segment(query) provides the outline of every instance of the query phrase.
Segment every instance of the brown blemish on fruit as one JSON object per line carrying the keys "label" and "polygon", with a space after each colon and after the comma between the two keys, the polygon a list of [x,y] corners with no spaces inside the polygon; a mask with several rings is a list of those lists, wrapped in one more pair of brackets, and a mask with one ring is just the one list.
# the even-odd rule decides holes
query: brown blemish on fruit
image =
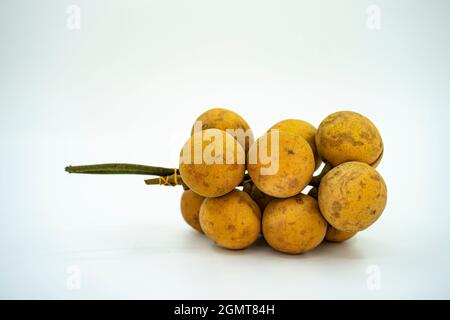
{"label": "brown blemish on fruit", "polygon": [[334,217],[338,218],[340,217],[340,213],[342,209],[342,204],[340,202],[336,201],[334,201],[332,205],[332,213]]}
{"label": "brown blemish on fruit", "polygon": [[251,234],[250,233],[250,232],[248,228],[245,228],[242,233],[242,236],[245,237]]}
{"label": "brown blemish on fruit", "polygon": [[297,178],[292,178],[291,180],[290,178],[289,184],[288,184],[290,188],[295,188],[297,187],[299,183]]}
{"label": "brown blemish on fruit", "polygon": [[345,132],[343,133],[342,133],[338,136],[334,136],[331,138],[326,137],[322,137],[322,144],[333,148],[337,148],[341,146],[342,144],[347,143],[348,143],[355,147],[364,145],[364,143],[355,139],[350,132]]}
{"label": "brown blemish on fruit", "polygon": [[359,134],[359,136],[363,139],[367,141],[369,141],[373,140],[372,136],[368,133],[364,131],[361,131]]}

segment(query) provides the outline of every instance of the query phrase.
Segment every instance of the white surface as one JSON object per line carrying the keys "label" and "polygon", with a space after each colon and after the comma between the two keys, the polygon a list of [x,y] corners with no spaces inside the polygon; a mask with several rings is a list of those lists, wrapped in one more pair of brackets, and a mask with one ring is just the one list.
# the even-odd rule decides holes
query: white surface
{"label": "white surface", "polygon": [[[448,32],[449,27],[449,1],[320,1],[224,1],[76,1],[82,10],[82,30],[72,32],[66,28],[66,7],[72,3],[57,1],[1,1],[0,110],[0,258],[0,298],[278,298],[450,298],[450,255],[448,184],[449,89],[450,75]],[[185,225],[179,212],[180,189],[145,186],[140,176],[81,176],[64,174],[64,166],[112,161],[177,166],[177,155],[197,115],[214,105],[238,110],[258,136],[278,120],[291,117],[307,120],[317,125],[329,112],[349,108],[369,116],[379,128],[385,141],[385,157],[379,169],[388,184],[389,196],[388,208],[376,225],[343,245],[327,245],[299,257],[279,254],[260,242],[245,251],[233,252],[219,249]],[[381,31],[366,28],[366,8],[376,3],[382,11]],[[80,289],[70,291],[68,270],[80,270]],[[380,270],[378,291],[368,286],[373,270]]]}

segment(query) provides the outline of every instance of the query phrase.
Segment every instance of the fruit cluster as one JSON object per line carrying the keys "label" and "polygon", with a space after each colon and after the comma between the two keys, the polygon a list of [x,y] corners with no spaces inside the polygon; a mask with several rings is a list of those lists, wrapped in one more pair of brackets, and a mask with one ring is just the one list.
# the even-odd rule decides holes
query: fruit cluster
{"label": "fruit cluster", "polygon": [[[382,214],[387,202],[387,190],[383,177],[375,170],[382,158],[384,149],[379,131],[371,121],[358,113],[347,111],[337,112],[326,117],[317,129],[306,121],[287,119],[276,124],[255,142],[249,126],[241,116],[227,109],[215,108],[205,112],[196,120],[202,124],[200,130],[193,130],[180,155],[179,174],[185,189],[181,199],[181,212],[186,222],[192,227],[205,235],[219,246],[228,249],[243,249],[251,245],[262,235],[268,244],[277,251],[290,254],[298,254],[312,250],[324,241],[341,242],[347,240],[372,225]],[[216,161],[185,162],[186,152],[211,151]],[[258,151],[261,147],[277,159],[277,170],[270,174],[262,174],[269,165]],[[249,133],[244,140],[229,135],[229,130],[241,129]],[[272,132],[277,132],[277,150],[273,150]],[[312,176],[319,167],[324,163],[322,172],[316,176]],[[255,155],[254,161],[249,161],[251,153]],[[302,193],[312,187],[307,194]],[[204,137],[217,137],[212,140]]]}
{"label": "fruit cluster", "polygon": [[[332,114],[325,118],[317,129],[312,125],[302,120],[285,120],[276,124],[255,141],[250,127],[242,117],[231,110],[216,108],[205,112],[195,122],[190,137],[181,151],[179,169],[132,164],[116,163],[65,167],[66,172],[88,174],[140,174],[160,177],[145,180],[146,184],[182,185],[185,189],[181,199],[181,212],[186,222],[220,246],[229,249],[244,249],[256,241],[261,234],[269,245],[278,251],[290,254],[299,254],[313,249],[324,241],[340,242],[350,239],[357,233],[371,226],[382,214],[387,202],[387,192],[385,182],[376,169],[382,158],[384,149],[381,137],[376,127],[369,119],[355,112],[343,111]],[[320,168],[323,162],[323,168],[319,175],[313,176],[314,172]]]}

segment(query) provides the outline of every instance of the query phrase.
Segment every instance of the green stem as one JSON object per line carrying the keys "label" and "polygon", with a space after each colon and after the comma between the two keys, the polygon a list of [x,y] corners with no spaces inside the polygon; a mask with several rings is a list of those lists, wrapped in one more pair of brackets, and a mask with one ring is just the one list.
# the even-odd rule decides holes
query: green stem
{"label": "green stem", "polygon": [[319,175],[313,177],[309,185],[314,187],[319,188],[321,181],[326,174],[333,168],[330,164],[326,163]]}
{"label": "green stem", "polygon": [[177,180],[175,183],[175,177],[174,175],[170,175],[168,176],[162,176],[158,178],[153,178],[144,180],[145,184],[150,185],[166,185],[170,186],[183,185],[183,182],[181,177],[177,175]]}
{"label": "green stem", "polygon": [[187,185],[183,182],[182,177],[177,174],[176,180],[175,181],[175,176],[173,173],[172,175],[166,176],[161,176],[158,178],[153,178],[144,180],[145,184],[148,185],[156,185],[175,186],[182,185],[184,190],[188,190],[189,189]]}
{"label": "green stem", "polygon": [[[188,189],[187,185],[184,183],[180,175],[178,173],[175,182],[175,174],[165,176],[161,176],[157,178],[152,178],[144,180],[145,184],[148,185],[160,185],[173,186],[182,185],[186,191],[187,188]],[[238,185],[241,186],[245,186],[250,181],[250,177],[248,175],[244,175],[244,180]]]}
{"label": "green stem", "polygon": [[108,164],[97,164],[93,165],[73,166],[69,166],[65,168],[65,171],[69,173],[88,174],[130,174],[147,175],[151,175],[166,176],[174,174],[175,170],[178,174],[178,169],[150,166],[133,164],[119,163],[112,163]]}
{"label": "green stem", "polygon": [[[65,171],[69,173],[86,174],[129,174],[148,175],[159,176],[159,178],[146,179],[145,182],[148,185],[167,185],[171,186],[182,185],[186,189],[188,188],[181,178],[179,169],[132,164],[120,163],[111,163],[109,164],[101,164],[77,166],[66,166]],[[244,181],[250,180],[250,177],[247,173],[244,177]],[[175,182],[175,173],[176,171],[177,178]],[[239,184],[243,186],[243,183]]]}

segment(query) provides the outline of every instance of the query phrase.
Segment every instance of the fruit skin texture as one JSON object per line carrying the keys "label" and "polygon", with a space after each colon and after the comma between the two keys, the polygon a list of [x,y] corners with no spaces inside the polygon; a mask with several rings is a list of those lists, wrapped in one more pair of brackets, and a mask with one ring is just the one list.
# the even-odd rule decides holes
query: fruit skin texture
{"label": "fruit skin texture", "polygon": [[325,118],[318,128],[316,135],[316,145],[319,153],[324,160],[336,166],[345,162],[354,161],[364,162],[370,165],[376,163],[384,149],[382,139],[378,130],[370,120],[363,116],[357,113],[348,111],[341,111],[332,114]]}
{"label": "fruit skin texture", "polygon": [[[279,154],[278,158],[279,166],[277,173],[268,175],[261,174],[261,168],[268,168],[272,164],[262,164],[261,160],[258,154],[256,163],[248,163],[247,168],[249,174],[257,188],[267,195],[278,198],[287,198],[298,194],[307,186],[311,179],[315,168],[314,156],[311,148],[304,138],[281,131],[279,131]],[[264,153],[272,156],[271,144],[271,135],[267,133],[267,145],[268,151]],[[249,154],[258,150],[262,137],[255,142],[250,149]]]}
{"label": "fruit skin texture", "polygon": [[358,162],[348,162],[334,168],[322,179],[319,189],[319,205],[322,213],[326,220],[334,227],[339,230],[349,232],[358,232],[367,228],[375,222],[381,215],[387,203],[387,191],[385,183],[381,175],[373,168],[367,164]]}
{"label": "fruit skin texture", "polygon": [[199,214],[200,208],[205,198],[205,197],[201,196],[197,194],[191,190],[185,190],[182,195],[180,206],[182,215],[187,224],[199,232],[203,233],[200,225],[199,218]]}
{"label": "fruit skin texture", "polygon": [[[228,129],[242,129],[245,131],[250,130],[251,135],[247,139],[246,137],[245,146],[243,142],[242,144],[247,155],[248,150],[253,143],[254,139],[253,134],[248,124],[240,115],[233,111],[227,109],[221,108],[213,108],[208,110],[199,116],[196,121],[202,121],[202,130],[204,130],[213,128],[225,131]],[[195,134],[194,129],[194,125],[191,131],[191,135]]]}
{"label": "fruit skin texture", "polygon": [[300,254],[311,250],[318,246],[323,240],[325,236],[327,228],[327,223],[320,213],[318,203],[314,198],[301,194],[291,198],[274,200],[267,206],[264,212],[262,225],[263,233],[265,239],[271,247],[280,252],[291,254]]}
{"label": "fruit skin texture", "polygon": [[247,193],[238,190],[235,190],[221,197],[215,198],[207,198],[203,203],[200,209],[200,224],[202,229],[208,238],[215,242],[219,246],[227,249],[238,250],[243,249],[251,245],[258,239],[261,229],[261,213],[259,207],[250,197]]}
{"label": "fruit skin texture", "polygon": [[290,133],[294,135],[303,137],[307,141],[311,148],[313,152],[315,161],[315,169],[319,168],[322,162],[320,156],[317,151],[315,139],[317,130],[313,125],[307,122],[302,120],[292,119],[289,119],[278,122],[268,130],[276,129]]}
{"label": "fruit skin texture", "polygon": [[[204,197],[216,197],[224,195],[231,191],[243,180],[245,168],[245,153],[241,145],[234,140],[232,136],[225,132],[217,129],[208,129],[195,134],[187,141],[180,154],[180,161],[179,170],[184,183],[194,192]],[[218,159],[222,159],[222,164],[213,163],[209,165],[205,160],[205,155],[211,152],[205,152],[205,148],[213,148],[217,145],[219,152],[213,156]],[[195,148],[194,144],[203,151],[204,155],[201,160],[200,164],[194,164],[194,152]],[[211,139],[214,141],[203,141],[202,137],[209,135],[222,135],[223,146],[219,140]],[[192,162],[189,164],[182,162],[184,150],[190,150]],[[234,150],[233,159],[227,159],[227,154],[226,150]]]}
{"label": "fruit skin texture", "polygon": [[327,232],[325,238],[326,241],[331,242],[343,242],[352,238],[358,233],[356,232],[347,232],[338,230],[330,225],[328,224]]}

